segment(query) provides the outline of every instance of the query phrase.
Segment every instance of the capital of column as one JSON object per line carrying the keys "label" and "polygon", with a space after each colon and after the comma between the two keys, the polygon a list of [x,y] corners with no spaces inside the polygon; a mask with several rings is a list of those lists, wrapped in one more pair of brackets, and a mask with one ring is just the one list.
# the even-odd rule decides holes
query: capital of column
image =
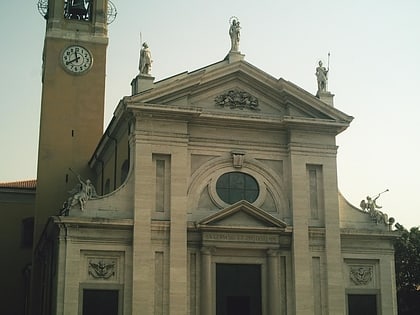
{"label": "capital of column", "polygon": [[279,251],[278,249],[273,249],[271,248],[266,251],[268,252],[266,252],[268,257],[278,257]]}
{"label": "capital of column", "polygon": [[216,248],[213,246],[203,246],[200,251],[202,255],[213,255],[215,252]]}

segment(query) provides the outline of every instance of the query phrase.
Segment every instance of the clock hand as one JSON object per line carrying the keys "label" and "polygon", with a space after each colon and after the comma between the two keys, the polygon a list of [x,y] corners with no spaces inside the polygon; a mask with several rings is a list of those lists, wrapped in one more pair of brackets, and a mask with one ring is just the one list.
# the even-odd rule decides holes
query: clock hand
{"label": "clock hand", "polygon": [[66,61],[66,65],[67,65],[74,62],[75,60],[76,62],[80,59],[80,55],[79,57],[76,51],[75,54],[76,57],[75,58],[67,62]]}

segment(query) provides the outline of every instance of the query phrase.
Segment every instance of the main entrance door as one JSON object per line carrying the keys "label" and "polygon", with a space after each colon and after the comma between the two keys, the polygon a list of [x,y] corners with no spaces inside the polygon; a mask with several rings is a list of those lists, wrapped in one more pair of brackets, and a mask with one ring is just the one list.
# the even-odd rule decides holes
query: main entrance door
{"label": "main entrance door", "polygon": [[262,311],[261,302],[261,266],[252,264],[216,264],[216,315],[261,315]]}

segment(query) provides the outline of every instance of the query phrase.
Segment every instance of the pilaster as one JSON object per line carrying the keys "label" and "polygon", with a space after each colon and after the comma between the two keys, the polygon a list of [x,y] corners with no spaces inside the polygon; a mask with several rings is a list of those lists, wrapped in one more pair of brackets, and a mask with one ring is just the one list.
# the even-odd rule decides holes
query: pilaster
{"label": "pilaster", "polygon": [[339,216],[337,172],[336,174],[337,167],[335,155],[334,157],[324,158],[323,170],[324,176],[325,202],[325,242],[326,264],[325,270],[327,277],[328,314],[345,314],[345,293],[342,278],[343,280],[343,259],[341,253],[341,245],[340,228],[339,224],[340,220]]}
{"label": "pilaster", "polygon": [[172,147],[171,154],[171,208],[170,218],[171,222],[170,229],[170,273],[169,296],[169,307],[171,315],[183,315],[188,313],[187,295],[188,293],[187,273],[188,267],[187,244],[187,190],[188,164],[187,147],[182,145]]}
{"label": "pilaster", "polygon": [[280,314],[280,290],[279,267],[279,258],[278,251],[270,249],[267,252],[268,278],[267,276],[268,288],[268,314],[273,315]]}
{"label": "pilaster", "polygon": [[151,240],[151,214],[153,202],[153,194],[151,188],[155,179],[151,170],[153,169],[152,160],[151,145],[136,142],[133,153],[134,163],[135,188],[134,189],[134,216],[133,239],[133,275],[132,314],[153,314],[154,310],[154,271],[153,254]]}
{"label": "pilaster", "polygon": [[293,271],[294,282],[295,314],[304,315],[312,315],[314,308],[312,294],[312,288],[310,284],[311,274],[310,275],[311,265],[311,257],[309,249],[308,216],[308,194],[306,182],[306,169],[307,157],[296,152],[290,147],[291,187],[292,212],[293,224],[293,232],[292,253],[294,270]]}
{"label": "pilaster", "polygon": [[397,314],[396,284],[395,273],[395,269],[394,254],[388,255],[382,255],[380,258],[380,281],[381,293],[380,297],[381,303],[381,310],[383,315],[392,315]]}

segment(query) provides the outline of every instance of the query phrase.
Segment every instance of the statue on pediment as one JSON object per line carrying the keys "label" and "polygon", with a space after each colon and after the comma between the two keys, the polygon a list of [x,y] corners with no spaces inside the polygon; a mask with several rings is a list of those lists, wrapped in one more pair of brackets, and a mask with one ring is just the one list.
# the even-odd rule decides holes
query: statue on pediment
{"label": "statue on pediment", "polygon": [[240,29],[241,29],[239,20],[235,17],[232,17],[230,20],[230,26],[229,33],[231,40],[231,52],[239,52],[240,33]]}
{"label": "statue on pediment", "polygon": [[316,69],[316,73],[315,74],[317,78],[318,88],[318,93],[321,92],[325,92],[327,91],[327,87],[328,75],[329,69],[324,67],[322,61],[319,61],[318,66]]}
{"label": "statue on pediment", "polygon": [[152,63],[151,51],[147,43],[145,41],[142,45],[142,49],[140,51],[139,70],[140,74],[150,76]]}

